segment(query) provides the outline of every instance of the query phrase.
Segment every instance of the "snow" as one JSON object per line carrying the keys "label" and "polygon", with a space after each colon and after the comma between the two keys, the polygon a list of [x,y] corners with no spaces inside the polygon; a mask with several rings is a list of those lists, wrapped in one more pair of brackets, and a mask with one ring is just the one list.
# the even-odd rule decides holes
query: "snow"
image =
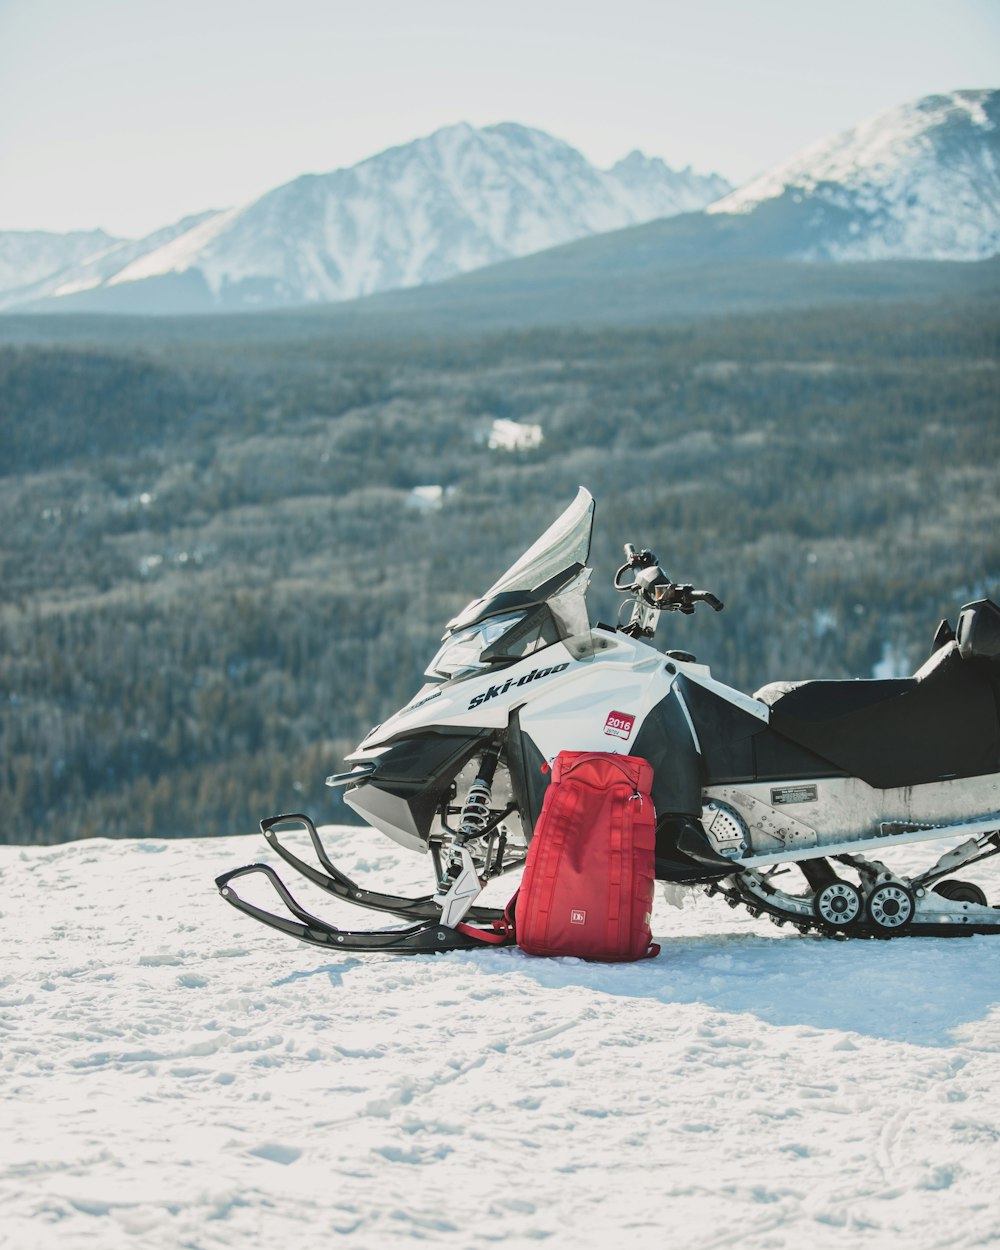
{"label": "snow", "polygon": [[913,671],[913,664],[909,657],[905,643],[888,639],[884,641],[880,658],[872,668],[871,677],[877,679],[896,679],[910,677]]}
{"label": "snow", "polygon": [[511,451],[529,450],[540,446],[543,440],[542,427],[536,423],[519,422],[505,418],[493,419],[488,441],[488,449]]}
{"label": "snow", "polygon": [[[834,942],[780,930],[700,895],[681,911],[659,903],[653,926],[664,948],[657,960],[617,966],[530,958],[513,948],[421,957],[335,955],[294,942],[235,912],[218,897],[212,878],[230,866],[272,856],[262,839],[79,842],[53,848],[0,847],[0,915],[5,955],[0,981],[1,1246],[13,1250],[214,1250],[328,1243],[375,1250],[423,1243],[441,1247],[666,1245],[683,1249],[913,1245],[920,1248],[993,1244],[1000,1236],[1000,1211],[994,1197],[1000,1135],[1000,972],[991,938]],[[329,832],[332,856],[351,874],[413,891],[427,888],[428,864],[366,829]],[[294,889],[308,907],[357,927],[369,918],[303,883]],[[500,882],[490,892],[504,898],[513,884]]]}
{"label": "snow", "polygon": [[69,267],[81,265],[121,240],[114,239],[101,230],[72,232],[63,234],[40,231],[0,231],[0,293],[14,288],[29,287]]}
{"label": "snow", "polygon": [[447,492],[442,484],[427,484],[414,487],[407,498],[407,505],[421,512],[428,512],[439,511],[443,505],[444,500]]}
{"label": "snow", "polygon": [[238,215],[238,210],[230,209],[209,215],[162,245],[139,256],[108,279],[107,285],[112,286],[131,281],[173,273],[183,273],[196,266],[199,252],[210,244],[228,227]]}

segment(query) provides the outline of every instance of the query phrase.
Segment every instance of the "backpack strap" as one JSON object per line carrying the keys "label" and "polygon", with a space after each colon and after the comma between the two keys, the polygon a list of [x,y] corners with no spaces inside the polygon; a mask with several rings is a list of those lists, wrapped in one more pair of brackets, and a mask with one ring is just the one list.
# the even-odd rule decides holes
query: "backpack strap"
{"label": "backpack strap", "polygon": [[516,944],[516,937],[514,915],[514,907],[519,891],[515,891],[507,905],[501,918],[492,922],[492,930],[487,930],[463,923],[456,924],[456,929],[464,935],[488,944],[500,946]]}

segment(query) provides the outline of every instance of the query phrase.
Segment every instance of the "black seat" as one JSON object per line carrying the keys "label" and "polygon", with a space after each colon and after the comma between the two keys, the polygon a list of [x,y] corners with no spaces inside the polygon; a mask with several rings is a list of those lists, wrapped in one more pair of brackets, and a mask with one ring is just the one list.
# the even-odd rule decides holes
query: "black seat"
{"label": "black seat", "polygon": [[756,695],[771,706],[771,729],[878,788],[890,788],[1000,771],[1000,721],[994,687],[980,664],[964,661],[958,643],[952,642],[939,649],[913,678],[897,680],[816,681],[772,684]]}
{"label": "black seat", "polygon": [[871,707],[912,691],[918,683],[916,678],[900,679],[836,680],[821,680],[771,683],[756,692],[754,697],[773,707],[781,700],[783,708],[807,721],[826,721]]}

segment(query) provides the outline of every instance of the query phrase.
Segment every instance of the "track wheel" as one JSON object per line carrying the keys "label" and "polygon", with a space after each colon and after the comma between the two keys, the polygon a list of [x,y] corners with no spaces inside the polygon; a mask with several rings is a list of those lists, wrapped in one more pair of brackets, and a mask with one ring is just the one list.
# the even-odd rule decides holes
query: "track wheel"
{"label": "track wheel", "polygon": [[905,930],[914,915],[915,906],[914,897],[910,890],[898,883],[889,882],[876,887],[868,898],[867,910],[869,918],[879,936],[891,937]]}
{"label": "track wheel", "polygon": [[863,909],[863,898],[857,887],[850,883],[836,878],[817,891],[814,898],[814,910],[818,919],[835,928],[846,928],[856,921]]}
{"label": "track wheel", "polygon": [[973,883],[952,879],[936,883],[932,888],[934,892],[951,901],[976,904],[982,906],[987,906],[987,898],[982,889]]}

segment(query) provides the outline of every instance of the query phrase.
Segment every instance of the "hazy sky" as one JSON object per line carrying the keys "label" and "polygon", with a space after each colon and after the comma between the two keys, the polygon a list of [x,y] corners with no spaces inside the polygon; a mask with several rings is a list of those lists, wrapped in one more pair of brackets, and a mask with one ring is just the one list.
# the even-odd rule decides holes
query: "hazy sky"
{"label": "hazy sky", "polygon": [[140,235],[192,212],[243,202],[304,172],[326,172],[460,120],[482,125],[509,120],[539,127],[571,143],[603,167],[637,147],[676,166],[719,171],[738,183],[811,143],[899,102],[960,87],[1000,87],[1000,0],[521,0],[0,0],[0,229],[105,229],[118,234]]}

